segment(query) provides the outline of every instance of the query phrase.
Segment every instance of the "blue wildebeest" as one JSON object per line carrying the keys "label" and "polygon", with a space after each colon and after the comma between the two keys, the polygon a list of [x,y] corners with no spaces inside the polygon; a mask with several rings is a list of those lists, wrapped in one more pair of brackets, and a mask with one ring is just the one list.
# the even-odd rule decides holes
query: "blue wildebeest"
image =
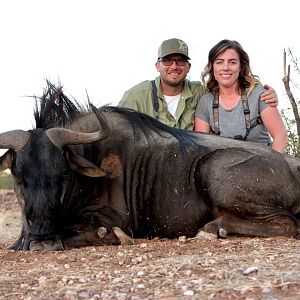
{"label": "blue wildebeest", "polygon": [[249,236],[282,236],[299,237],[300,187],[299,160],[279,154],[266,147],[251,143],[222,138],[217,136],[184,131],[168,127],[143,114],[116,107],[103,107],[89,112],[68,99],[59,88],[50,85],[35,110],[36,128],[28,131],[16,130],[0,134],[0,148],[10,149],[0,158],[0,169],[10,168],[14,178],[15,190],[22,212],[22,230],[19,238],[11,248],[20,250],[59,249],[89,245],[118,244],[127,235],[134,238],[168,237],[173,238],[183,235],[190,237],[197,236],[198,230],[222,236],[233,234]]}

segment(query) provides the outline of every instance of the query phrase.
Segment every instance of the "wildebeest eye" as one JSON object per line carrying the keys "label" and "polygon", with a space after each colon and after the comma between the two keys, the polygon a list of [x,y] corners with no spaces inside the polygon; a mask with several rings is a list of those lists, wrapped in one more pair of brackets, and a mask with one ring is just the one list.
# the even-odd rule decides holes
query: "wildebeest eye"
{"label": "wildebeest eye", "polygon": [[22,178],[24,179],[18,180],[17,180],[19,184],[22,184],[24,188],[27,188],[28,187],[28,183],[26,179]]}

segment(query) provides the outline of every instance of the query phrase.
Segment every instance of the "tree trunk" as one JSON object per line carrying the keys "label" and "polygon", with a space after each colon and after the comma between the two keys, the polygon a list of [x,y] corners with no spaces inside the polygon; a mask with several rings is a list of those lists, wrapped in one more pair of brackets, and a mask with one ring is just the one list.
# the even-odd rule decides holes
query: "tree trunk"
{"label": "tree trunk", "polygon": [[293,112],[295,119],[297,130],[298,137],[300,138],[300,119],[299,112],[298,108],[297,103],[291,91],[289,83],[290,83],[290,66],[289,64],[287,69],[286,66],[286,52],[284,49],[284,76],[282,80],[284,84],[287,95],[292,106]]}

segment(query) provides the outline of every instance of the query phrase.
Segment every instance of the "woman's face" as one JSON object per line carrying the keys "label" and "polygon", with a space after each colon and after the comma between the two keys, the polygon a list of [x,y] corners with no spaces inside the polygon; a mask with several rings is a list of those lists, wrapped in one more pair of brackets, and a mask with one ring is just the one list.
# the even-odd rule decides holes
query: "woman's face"
{"label": "woman's face", "polygon": [[239,54],[233,49],[227,49],[221,54],[216,58],[213,64],[213,71],[215,79],[218,81],[219,86],[228,88],[231,87],[237,87],[240,70],[241,67]]}

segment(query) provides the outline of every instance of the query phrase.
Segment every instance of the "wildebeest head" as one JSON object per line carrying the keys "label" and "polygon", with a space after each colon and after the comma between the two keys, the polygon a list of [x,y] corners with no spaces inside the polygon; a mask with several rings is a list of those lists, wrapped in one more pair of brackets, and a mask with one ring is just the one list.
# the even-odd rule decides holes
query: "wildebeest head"
{"label": "wildebeest head", "polygon": [[[14,177],[15,185],[15,190],[21,206],[23,218],[23,226],[26,233],[33,238],[44,239],[51,238],[60,232],[62,219],[61,212],[61,208],[65,185],[70,171],[68,156],[65,155],[64,151],[68,145],[74,145],[91,143],[106,138],[108,134],[108,127],[103,123],[98,132],[85,133],[69,130],[64,128],[36,129],[28,131],[16,130],[0,134],[0,148],[10,149],[0,158],[0,170],[10,168]],[[75,164],[86,163],[83,158],[80,160],[76,159]],[[104,175],[98,169],[98,176]],[[84,165],[80,167],[84,170]]]}

